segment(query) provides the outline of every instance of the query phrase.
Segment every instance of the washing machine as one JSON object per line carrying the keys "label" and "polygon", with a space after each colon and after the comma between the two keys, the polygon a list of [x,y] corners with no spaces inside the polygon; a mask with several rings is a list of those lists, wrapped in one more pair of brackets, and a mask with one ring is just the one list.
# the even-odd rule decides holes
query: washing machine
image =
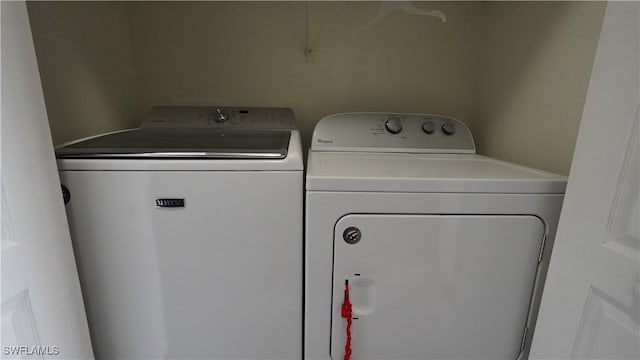
{"label": "washing machine", "polygon": [[56,151],[68,218],[87,312],[96,359],[300,359],[302,352],[302,254],[303,168],[300,138],[291,109],[282,108],[203,107],[155,107],[138,128],[111,133],[66,144]]}
{"label": "washing machine", "polygon": [[324,117],[315,127],[307,164],[305,234],[305,359],[343,359],[346,351],[352,359],[526,359],[566,184],[566,177],[475,154],[473,136],[463,122],[447,116],[416,114],[376,113],[345,113]]}

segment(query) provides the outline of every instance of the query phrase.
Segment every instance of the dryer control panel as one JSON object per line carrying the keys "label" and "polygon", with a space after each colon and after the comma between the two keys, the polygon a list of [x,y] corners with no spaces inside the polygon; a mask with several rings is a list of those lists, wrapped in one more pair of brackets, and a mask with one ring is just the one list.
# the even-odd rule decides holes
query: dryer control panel
{"label": "dryer control panel", "polygon": [[473,138],[467,126],[460,120],[442,115],[398,113],[360,112],[356,113],[343,113],[326,116],[317,123],[314,130],[311,151],[353,151],[376,152],[431,153],[475,153],[475,146]]}

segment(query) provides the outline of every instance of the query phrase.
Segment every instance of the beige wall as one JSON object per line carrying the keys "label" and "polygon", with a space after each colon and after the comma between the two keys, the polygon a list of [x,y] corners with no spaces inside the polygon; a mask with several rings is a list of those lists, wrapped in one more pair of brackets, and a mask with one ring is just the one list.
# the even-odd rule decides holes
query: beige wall
{"label": "beige wall", "polygon": [[[135,125],[150,107],[157,104],[207,104],[293,107],[299,121],[306,148],[314,125],[323,115],[345,111],[431,112],[452,115],[468,123],[476,135],[478,148],[482,153],[562,173],[567,173],[586,91],[604,7],[597,3],[544,3],[414,2],[415,7],[442,10],[448,17],[446,24],[433,17],[393,13],[371,27],[364,27],[378,12],[380,2],[312,2],[310,9],[310,64],[304,60],[305,2],[144,2],[136,3],[30,3],[29,7],[55,143],[103,131]],[[56,73],[61,66],[67,73]]]}
{"label": "beige wall", "polygon": [[583,108],[605,8],[604,3],[564,2],[498,2],[487,6],[485,36],[483,43],[481,77],[476,122],[472,126],[479,153],[563,174],[568,174]]}
{"label": "beige wall", "polygon": [[216,103],[225,105],[288,106],[294,109],[302,131],[304,147],[308,147],[313,126],[321,117],[335,112],[356,111],[434,112],[449,114],[472,122],[474,87],[478,73],[478,51],[479,3],[418,3],[420,7],[441,9],[450,19],[444,24],[438,18],[393,14],[367,29],[362,29],[378,12],[379,2],[328,2],[310,3],[310,32],[311,62],[306,64],[303,52],[305,35],[305,2],[245,2],[151,3],[145,2],[132,5],[131,25],[136,65],[143,106],[147,109],[156,104],[183,104]]}
{"label": "beige wall", "polygon": [[27,2],[28,10],[54,144],[58,144],[74,139],[138,125],[141,112],[136,89],[136,76],[134,71],[127,8],[124,3],[110,2]]}

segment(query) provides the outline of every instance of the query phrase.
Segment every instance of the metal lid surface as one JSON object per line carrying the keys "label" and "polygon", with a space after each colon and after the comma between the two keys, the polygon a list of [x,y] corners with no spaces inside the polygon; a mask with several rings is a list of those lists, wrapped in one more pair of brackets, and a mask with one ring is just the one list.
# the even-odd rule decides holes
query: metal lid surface
{"label": "metal lid surface", "polygon": [[175,128],[173,129],[134,129],[121,132],[112,133],[72,143],[57,149],[56,158],[128,158],[132,159],[147,158],[159,158],[163,159],[180,158],[207,159],[282,159],[286,157],[291,131],[268,131],[232,130],[222,131],[215,129]]}

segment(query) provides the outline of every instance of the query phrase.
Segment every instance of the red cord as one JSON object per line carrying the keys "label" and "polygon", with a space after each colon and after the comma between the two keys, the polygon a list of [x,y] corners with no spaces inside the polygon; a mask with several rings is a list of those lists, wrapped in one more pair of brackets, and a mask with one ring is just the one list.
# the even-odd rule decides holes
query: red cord
{"label": "red cord", "polygon": [[352,352],[351,347],[351,336],[352,314],[352,305],[349,299],[349,289],[348,280],[345,280],[344,302],[343,302],[341,310],[341,316],[346,319],[346,338],[344,356],[343,360],[349,360]]}

